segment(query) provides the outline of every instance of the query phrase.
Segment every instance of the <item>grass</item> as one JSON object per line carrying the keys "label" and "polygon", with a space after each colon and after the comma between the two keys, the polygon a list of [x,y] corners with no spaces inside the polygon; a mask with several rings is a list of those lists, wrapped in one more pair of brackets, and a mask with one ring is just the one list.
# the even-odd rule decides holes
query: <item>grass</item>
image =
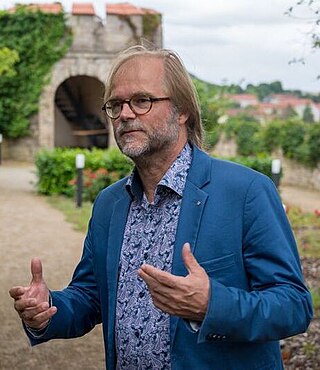
{"label": "grass", "polygon": [[88,224],[89,219],[91,214],[92,204],[89,202],[84,202],[81,208],[77,207],[74,199],[61,196],[51,196],[46,198],[49,204],[60,211],[65,215],[66,221],[74,225],[75,230],[86,232]]}
{"label": "grass", "polygon": [[302,212],[298,207],[290,207],[287,212],[288,217],[296,238],[297,243],[299,250],[300,255],[304,257],[311,257],[320,258],[320,217],[315,214]]}
{"label": "grass", "polygon": [[311,289],[312,300],[313,302],[314,316],[316,317],[320,317],[320,287]]}

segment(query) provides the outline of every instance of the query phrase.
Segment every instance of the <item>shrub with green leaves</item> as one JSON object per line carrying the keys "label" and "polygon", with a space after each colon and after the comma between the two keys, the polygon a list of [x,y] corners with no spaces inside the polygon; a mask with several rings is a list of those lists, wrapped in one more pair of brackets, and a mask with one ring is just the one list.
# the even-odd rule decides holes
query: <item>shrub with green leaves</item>
{"label": "shrub with green leaves", "polygon": [[121,178],[127,175],[132,170],[132,163],[116,148],[111,148],[106,150],[98,149],[89,150],[85,149],[74,149],[56,148],[52,150],[42,150],[37,154],[35,162],[37,170],[37,178],[38,176],[37,188],[38,192],[45,195],[62,194],[69,196],[73,195],[74,189],[70,181],[76,177],[75,159],[77,154],[85,154],[85,168],[96,171],[102,168],[117,174],[117,178]]}

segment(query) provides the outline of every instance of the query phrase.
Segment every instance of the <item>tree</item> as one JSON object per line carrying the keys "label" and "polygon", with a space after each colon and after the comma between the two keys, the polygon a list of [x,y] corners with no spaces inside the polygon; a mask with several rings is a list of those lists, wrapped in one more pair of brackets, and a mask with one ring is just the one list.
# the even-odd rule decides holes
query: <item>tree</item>
{"label": "tree", "polygon": [[304,122],[309,123],[313,123],[315,122],[312,110],[310,106],[311,105],[306,105],[303,112],[303,116],[302,118]]}

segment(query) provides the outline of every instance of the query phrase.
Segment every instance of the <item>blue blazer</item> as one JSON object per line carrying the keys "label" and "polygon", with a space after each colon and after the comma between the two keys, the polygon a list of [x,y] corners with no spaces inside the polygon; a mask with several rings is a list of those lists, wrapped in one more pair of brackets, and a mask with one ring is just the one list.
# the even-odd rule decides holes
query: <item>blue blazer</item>
{"label": "blue blazer", "polygon": [[[172,369],[211,369],[224,370],[283,369],[278,340],[306,331],[312,316],[312,307],[310,295],[304,284],[296,244],[279,196],[271,180],[258,172],[233,163],[212,158],[194,146],[192,164],[188,175],[182,202],[173,256],[172,273],[183,276],[187,275],[181,256],[182,245],[189,241],[196,258],[210,277],[210,298],[207,313],[198,332],[193,331],[187,321],[172,315],[170,323],[171,357]],[[96,200],[84,245],[83,254],[69,286],[62,291],[52,292],[52,300],[58,311],[51,321],[44,334],[37,338],[28,333],[33,345],[55,338],[67,338],[82,336],[102,321],[103,327],[107,369],[114,369],[116,364],[115,335],[115,315],[119,259],[124,231],[131,199],[125,188],[126,178],[102,191]]]}

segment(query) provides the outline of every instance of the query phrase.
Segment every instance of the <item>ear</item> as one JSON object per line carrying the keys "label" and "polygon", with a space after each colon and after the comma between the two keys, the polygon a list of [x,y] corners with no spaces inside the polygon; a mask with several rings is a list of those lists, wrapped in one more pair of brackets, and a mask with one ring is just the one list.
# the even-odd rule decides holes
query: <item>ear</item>
{"label": "ear", "polygon": [[179,113],[178,117],[178,121],[179,125],[185,125],[187,121],[189,118],[190,114],[184,113]]}

